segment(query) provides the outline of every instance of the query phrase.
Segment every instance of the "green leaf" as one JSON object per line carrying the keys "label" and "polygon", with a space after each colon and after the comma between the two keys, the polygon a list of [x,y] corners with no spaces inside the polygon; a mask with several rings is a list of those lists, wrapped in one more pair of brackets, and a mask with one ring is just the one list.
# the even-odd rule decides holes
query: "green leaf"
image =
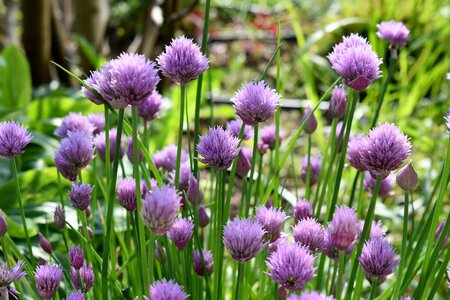
{"label": "green leaf", "polygon": [[[3,211],[3,215],[6,220],[8,224],[8,233],[11,237],[16,238],[25,238],[25,232],[22,225],[18,223],[11,218],[4,212]],[[36,224],[30,219],[26,219],[26,221],[28,232],[30,237],[37,235],[38,232],[38,228]],[[20,220],[20,216],[18,214],[18,220]]]}
{"label": "green leaf", "polygon": [[0,107],[11,108],[24,108],[31,100],[32,87],[30,69],[28,62],[22,51],[13,45],[9,45],[0,53]]}
{"label": "green leaf", "polygon": [[[41,203],[55,199],[58,197],[58,184],[56,168],[53,167],[37,170],[33,169],[19,174],[19,179],[24,206]],[[0,209],[5,210],[19,206],[18,205],[16,191],[13,179],[9,179],[4,185],[0,186],[0,196],[1,194]],[[61,182],[63,190],[65,194],[70,188],[70,182],[62,178]]]}

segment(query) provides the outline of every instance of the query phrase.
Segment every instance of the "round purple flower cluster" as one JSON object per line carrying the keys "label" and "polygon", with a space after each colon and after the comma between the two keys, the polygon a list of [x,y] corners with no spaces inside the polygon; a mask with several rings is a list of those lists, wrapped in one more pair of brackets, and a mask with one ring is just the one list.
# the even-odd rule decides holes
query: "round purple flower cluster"
{"label": "round purple flower cluster", "polygon": [[350,36],[344,37],[342,42],[333,47],[333,51],[328,56],[328,58],[331,63],[332,67],[342,78],[344,83],[348,86],[356,90],[361,91],[365,89],[376,79],[381,77],[380,67],[382,60],[378,58],[377,54],[373,51],[371,46],[366,39],[356,34],[351,34]]}

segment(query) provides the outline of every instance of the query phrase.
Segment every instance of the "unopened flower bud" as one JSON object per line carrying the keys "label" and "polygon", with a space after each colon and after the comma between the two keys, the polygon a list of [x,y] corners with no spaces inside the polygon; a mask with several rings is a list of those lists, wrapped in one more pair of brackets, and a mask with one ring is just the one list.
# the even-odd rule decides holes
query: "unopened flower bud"
{"label": "unopened flower bud", "polygon": [[411,161],[399,171],[396,177],[396,181],[400,188],[404,190],[405,191],[412,191],[417,187],[418,183],[418,175],[413,166]]}
{"label": "unopened flower bud", "polygon": [[8,229],[8,225],[4,217],[3,216],[2,212],[0,210],[0,237],[2,237],[6,234]]}
{"label": "unopened flower bud", "polygon": [[39,232],[38,236],[39,238],[39,243],[41,247],[46,253],[51,254],[53,250],[51,245],[45,237]]}

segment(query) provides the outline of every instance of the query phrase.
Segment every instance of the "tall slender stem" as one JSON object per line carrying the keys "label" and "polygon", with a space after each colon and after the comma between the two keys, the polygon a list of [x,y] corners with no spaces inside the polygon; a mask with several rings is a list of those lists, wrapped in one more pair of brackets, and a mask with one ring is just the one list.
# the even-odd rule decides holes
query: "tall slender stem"
{"label": "tall slender stem", "polygon": [[369,300],[371,300],[375,299],[376,292],[378,284],[377,283],[377,278],[374,278],[372,283],[371,288]]}
{"label": "tall slender stem", "polygon": [[[103,243],[104,247],[103,253],[102,268],[102,299],[108,299],[108,272],[110,249],[109,245],[111,245],[111,234],[113,227],[113,215],[114,197],[108,197],[107,202],[106,228],[106,232]],[[113,195],[116,189],[117,173],[120,159],[119,155],[115,155],[113,165],[113,171],[111,175],[108,195]],[[119,111],[117,131],[116,142],[116,146],[115,153],[120,153],[122,130],[123,121],[124,117],[124,109],[120,109]],[[106,151],[106,155],[108,155],[109,151]],[[105,136],[109,136],[108,132]],[[111,255],[115,255],[112,252]]]}
{"label": "tall slender stem", "polygon": [[371,128],[373,128],[376,124],[377,123],[380,111],[383,104],[384,99],[387,89],[392,77],[393,69],[394,64],[395,60],[392,55],[391,55],[389,59],[387,76],[383,84],[377,101],[377,105],[374,116],[371,123]]}
{"label": "tall slender stem", "polygon": [[181,159],[182,144],[183,134],[184,117],[185,99],[186,87],[183,83],[180,86],[180,93],[181,91],[180,100],[180,109],[178,134],[177,153],[176,164],[175,177],[174,186],[178,188],[179,182],[179,178]]}
{"label": "tall slender stem", "polygon": [[[197,81],[197,87],[195,107],[195,112],[194,135],[194,158],[193,162],[194,168],[194,176],[197,176],[198,170],[198,162],[197,160],[198,154],[196,146],[199,140],[200,116],[200,107],[202,88],[203,78],[203,74],[200,74]],[[208,34],[209,18],[210,10],[210,0],[205,0],[205,8],[203,28],[202,37],[201,52],[206,53],[207,42]]]}
{"label": "tall slender stem", "polygon": [[[142,201],[140,185],[139,160],[138,151],[138,131],[137,127],[138,123],[137,107],[132,105],[132,130],[133,152],[133,176],[135,180],[135,187],[137,206],[137,211],[140,212],[142,207]],[[147,265],[147,258],[145,237],[145,233],[143,224],[142,219],[138,216],[136,216],[138,229],[139,239],[139,257],[142,263],[146,267],[141,268],[142,272],[142,276],[143,290],[140,292],[143,292],[149,284],[149,277]],[[150,247],[154,247],[154,244],[151,244]],[[150,272],[154,271],[151,268]]]}
{"label": "tall slender stem", "polygon": [[[344,165],[345,164],[346,152],[349,138],[354,114],[356,107],[358,96],[358,92],[350,89],[350,94],[354,97],[348,97],[351,98],[350,110],[348,115],[347,122],[345,129],[345,135],[342,147],[342,150],[337,171],[333,194],[329,211],[327,212],[327,216],[326,221],[330,221],[335,209],[340,187],[340,182],[341,182]],[[340,130],[344,130],[344,126],[343,128]]]}
{"label": "tall slender stem", "polygon": [[243,299],[242,294],[243,296],[243,291],[244,285],[243,287],[244,279],[244,271],[245,263],[238,262],[238,277],[237,282],[236,295],[235,299],[238,300],[239,300]]}
{"label": "tall slender stem", "polygon": [[311,180],[311,142],[312,144],[311,138],[311,134],[308,134],[308,144],[307,163],[307,170],[306,174],[305,187],[306,191],[305,193],[305,197],[308,201],[310,200],[311,188],[310,182]]}
{"label": "tall slender stem", "polygon": [[367,215],[366,216],[361,236],[357,246],[356,254],[352,263],[351,273],[349,278],[347,291],[345,299],[348,300],[350,299],[353,289],[353,285],[357,272],[360,272],[360,269],[358,269],[358,258],[361,254],[363,246],[365,242],[369,235],[372,224],[373,221],[377,197],[379,192],[382,180],[382,176],[377,176],[375,185],[370,202]]}
{"label": "tall slender stem", "polygon": [[17,196],[17,199],[19,204],[21,219],[24,231],[28,249],[30,257],[30,260],[33,267],[35,266],[35,260],[32,249],[31,243],[27,226],[25,216],[20,188],[17,165],[17,158],[15,157],[11,159],[12,169],[15,184]]}
{"label": "tall slender stem", "polygon": [[250,170],[250,174],[249,183],[248,187],[246,200],[245,217],[248,217],[252,195],[253,188],[253,184],[254,180],[253,180],[255,168],[255,163],[257,159],[257,152],[258,148],[257,147],[258,141],[258,137],[259,125],[257,124],[255,125],[254,126],[254,140],[253,145],[252,158]]}
{"label": "tall slender stem", "polygon": [[404,268],[406,264],[406,258],[407,242],[408,236],[407,238],[408,224],[408,213],[409,193],[405,191],[404,198],[405,196],[404,205],[403,224],[402,239],[400,259],[400,263],[397,277],[394,288],[393,294],[391,299],[397,299],[399,295],[400,288],[402,280]]}
{"label": "tall slender stem", "polygon": [[339,265],[337,282],[336,299],[336,300],[340,300],[341,298],[343,287],[343,278],[345,263],[345,254],[343,251],[339,251]]}

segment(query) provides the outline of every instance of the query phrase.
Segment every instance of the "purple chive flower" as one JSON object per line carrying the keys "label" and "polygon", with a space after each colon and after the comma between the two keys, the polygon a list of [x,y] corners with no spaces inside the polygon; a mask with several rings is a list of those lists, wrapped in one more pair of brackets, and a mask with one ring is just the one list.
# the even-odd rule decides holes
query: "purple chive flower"
{"label": "purple chive flower", "polygon": [[87,209],[89,207],[91,199],[91,195],[93,190],[92,186],[88,184],[84,184],[80,182],[77,183],[73,182],[71,191],[69,192],[69,196],[71,203],[71,205],[75,208],[77,208],[83,211]]}
{"label": "purple chive flower", "polygon": [[314,291],[309,291],[311,292],[305,292],[300,295],[291,295],[286,299],[289,300],[334,300],[334,297],[325,295],[325,294]]}
{"label": "purple chive flower", "polygon": [[39,231],[38,235],[40,247],[47,253],[50,254],[52,254],[53,250],[51,245],[47,239]]}
{"label": "purple chive flower", "polygon": [[[227,131],[231,133],[234,137],[239,138],[240,132],[243,122],[241,119],[237,119],[228,122],[226,128]],[[242,140],[250,140],[253,136],[253,128],[250,126],[246,126],[243,133]]]}
{"label": "purple chive flower", "polygon": [[198,153],[204,158],[198,158],[199,161],[206,164],[211,167],[225,170],[230,167],[234,159],[238,154],[240,149],[238,148],[239,140],[219,126],[210,129],[206,135],[201,136],[197,147]]}
{"label": "purple chive flower", "polygon": [[392,20],[390,21],[384,21],[377,25],[378,31],[376,34],[380,39],[388,41],[391,47],[396,49],[400,47],[405,46],[408,40],[410,31],[408,29],[402,22],[397,22]]}
{"label": "purple chive flower", "polygon": [[[175,145],[168,145],[161,150],[155,153],[152,158],[156,167],[158,168],[162,168],[165,170],[170,172],[176,168],[177,146]],[[187,162],[188,158],[188,157],[187,153],[183,150],[181,152],[181,163],[183,163]]]}
{"label": "purple chive flower", "polygon": [[13,268],[9,270],[7,264],[2,262],[0,265],[0,299],[19,299],[19,292],[15,288],[11,286],[13,282],[19,280],[27,274],[23,270],[23,263],[19,260]]}
{"label": "purple chive flower", "polygon": [[410,296],[406,295],[401,297],[400,296],[399,300],[413,300]]}
{"label": "purple chive flower", "polygon": [[[106,150],[105,139],[105,132],[102,132],[95,137],[94,141],[96,148],[97,152],[102,160],[105,161],[105,154]],[[117,130],[112,128],[109,132],[110,148],[110,161],[112,162],[114,159],[116,154],[115,149],[116,149],[117,137]],[[121,138],[120,145],[120,150],[118,154],[121,160],[124,155],[124,151],[125,153],[123,141]]]}
{"label": "purple chive flower", "polygon": [[299,221],[303,219],[312,217],[312,204],[311,202],[306,200],[307,199],[299,199],[296,204],[294,208],[294,218],[298,221]]}
{"label": "purple chive flower", "polygon": [[[385,234],[385,232],[382,227],[382,223],[379,221],[373,221],[372,224],[370,232],[370,239],[383,238]],[[365,222],[362,220],[358,222],[358,228],[357,230],[358,232],[357,235],[359,239],[361,237]]]}
{"label": "purple chive flower", "polygon": [[379,239],[371,239],[364,244],[361,255],[358,259],[367,279],[372,283],[374,279],[377,279],[377,284],[382,283],[386,278],[386,277],[392,273],[394,267],[399,263],[399,259],[394,259],[395,251],[389,243],[383,239],[377,238]]}
{"label": "purple chive flower", "polygon": [[[198,182],[196,178],[192,173],[189,164],[184,164],[180,166],[180,172],[179,183],[177,188],[180,193],[181,191],[181,197],[182,207],[184,207],[185,196],[185,192],[189,201],[193,204],[197,201],[199,204],[203,199],[203,193],[200,188]],[[174,185],[175,177],[175,171],[172,171],[170,174],[169,180],[172,185]]]}
{"label": "purple chive flower", "polygon": [[51,299],[56,293],[59,287],[63,277],[63,271],[61,266],[58,265],[48,264],[37,266],[35,273],[36,284],[38,292],[41,297],[45,299]]}
{"label": "purple chive flower", "polygon": [[[310,161],[310,183],[309,181],[310,186],[312,186],[317,182],[319,175],[321,167],[322,162],[322,158],[320,157],[315,156],[311,156]],[[302,160],[302,165],[301,178],[304,183],[306,183],[306,179],[308,164],[308,156],[304,156]]]}
{"label": "purple chive flower", "polygon": [[173,81],[174,83],[183,85],[195,79],[207,69],[208,69],[209,62],[205,55],[201,51],[198,45],[194,43],[192,39],[182,36],[172,40],[171,44],[165,47],[165,52],[164,52],[158,56],[157,61],[163,75]]}
{"label": "purple chive flower", "polygon": [[361,163],[366,166],[372,177],[380,176],[384,178],[388,176],[390,172],[398,168],[402,163],[406,159],[410,156],[411,150],[411,145],[407,136],[402,133],[394,124],[385,123],[376,127],[369,132],[365,146],[360,151],[361,159]]}
{"label": "purple chive flower", "polygon": [[409,163],[402,168],[400,170],[397,174],[396,179],[396,181],[400,188],[406,192],[410,191],[410,192],[414,190],[417,187],[419,179],[418,180],[418,175],[414,168],[411,160]]}
{"label": "purple chive flower", "polygon": [[[439,236],[442,232],[445,226],[446,222],[445,220],[444,220],[440,222],[436,230],[434,240],[436,241],[439,237]],[[447,233],[444,238],[443,245],[442,247],[444,248],[446,247],[448,243],[449,236]]]}
{"label": "purple chive flower", "polygon": [[342,206],[337,208],[332,220],[329,224],[328,227],[330,238],[334,247],[338,250],[342,251],[346,251],[350,247],[351,247],[356,239],[358,226],[356,212],[351,208],[344,206]]}
{"label": "purple chive flower", "polygon": [[72,245],[69,250],[68,256],[71,266],[77,270],[81,268],[83,266],[84,260],[84,254],[82,249],[78,246]]}
{"label": "purple chive flower", "polygon": [[142,118],[147,122],[149,122],[153,120],[157,117],[158,113],[160,110],[163,102],[163,98],[161,94],[156,90],[155,90],[149,95],[151,96],[147,97],[145,101],[138,105],[137,109],[138,111],[138,115]]}
{"label": "purple chive flower", "polygon": [[[133,163],[134,158],[133,147],[133,141],[131,137],[129,137],[128,140],[128,144],[126,154],[130,162]],[[138,147],[138,161],[141,162],[144,160],[144,156],[141,150]]]}
{"label": "purple chive flower", "polygon": [[277,251],[271,254],[266,262],[266,264],[271,272],[266,274],[284,289],[295,291],[299,291],[303,289],[308,282],[314,277],[314,273],[316,269],[313,265],[314,261],[314,256],[310,254],[308,249],[305,247],[295,243],[284,243],[278,247]]}
{"label": "purple chive flower", "polygon": [[8,229],[8,224],[3,215],[0,209],[0,238],[2,238],[7,233]]}
{"label": "purple chive flower", "polygon": [[65,213],[61,206],[58,204],[55,209],[54,216],[54,222],[55,224],[59,229],[63,229],[65,226]]}
{"label": "purple chive flower", "polygon": [[207,213],[205,208],[201,205],[200,205],[198,209],[199,209],[199,225],[202,227],[206,227],[209,223],[210,219]]}
{"label": "purple chive flower", "polygon": [[252,151],[250,148],[246,147],[242,147],[238,155],[238,159],[237,163],[236,174],[242,178],[247,177],[251,167],[252,155]]}
{"label": "purple chive flower", "polygon": [[255,125],[259,123],[265,122],[272,118],[274,114],[280,98],[276,91],[267,86],[264,81],[246,83],[236,94],[232,101],[236,110],[236,113],[246,125]]}
{"label": "purple chive flower", "polygon": [[113,108],[124,108],[128,105],[136,106],[145,101],[151,94],[156,87],[160,79],[157,73],[157,68],[155,63],[147,59],[144,55],[136,54],[122,53],[115,59],[111,60],[101,69],[98,83],[94,86],[104,99],[110,103]]}
{"label": "purple chive flower", "polygon": [[55,164],[60,173],[66,178],[72,181],[74,181],[78,175],[80,169],[86,168],[93,158],[94,150],[91,137],[81,132],[69,132],[67,137],[62,139],[61,144],[55,154]]}
{"label": "purple chive flower", "polygon": [[[307,120],[305,125],[304,130],[307,134],[313,134],[316,129],[318,124],[313,112],[312,111],[311,107],[308,106],[305,110],[301,120],[302,124],[308,117],[310,118]],[[309,115],[310,115],[312,116],[309,117]]]}
{"label": "purple chive flower", "polygon": [[347,161],[348,159],[350,165],[356,169],[361,172],[367,171],[367,167],[362,163],[361,152],[366,146],[367,140],[367,138],[362,135],[358,135],[355,137],[350,139],[348,144],[347,153]]}
{"label": "purple chive flower", "polygon": [[293,227],[294,237],[295,242],[301,244],[309,249],[313,253],[320,251],[324,248],[325,242],[325,231],[324,227],[313,218],[306,218],[299,221],[295,227]]}
{"label": "purple chive flower", "polygon": [[350,36],[344,37],[342,42],[333,47],[333,51],[328,56],[328,58],[331,63],[333,69],[342,77],[344,84],[359,91],[366,89],[374,80],[381,77],[381,72],[379,66],[381,65],[382,61],[372,49],[371,45],[363,38],[356,34],[351,34]]}
{"label": "purple chive flower", "polygon": [[172,280],[167,281],[164,277],[162,280],[157,281],[149,287],[150,297],[153,300],[184,300],[188,297],[184,291],[182,287]]}
{"label": "purple chive flower", "polygon": [[163,185],[161,188],[157,187],[152,188],[151,192],[146,194],[142,202],[142,209],[141,214],[145,225],[156,234],[164,234],[170,230],[175,222],[177,213],[180,206],[180,202],[176,190],[167,185]]}
{"label": "purple chive flower", "polygon": [[77,291],[72,292],[68,295],[66,300],[85,300],[85,296],[84,293],[79,290]]}
{"label": "purple chive flower", "polygon": [[[92,264],[86,265],[86,262],[84,262],[81,268],[78,270],[73,267],[71,269],[71,279],[76,289],[83,289],[87,292],[91,289],[94,283],[95,279],[93,268]],[[79,279],[81,279],[81,283],[80,281]]]}
{"label": "purple chive flower", "polygon": [[273,253],[277,251],[278,247],[279,247],[283,244],[288,242],[287,238],[288,238],[287,234],[286,234],[282,232],[277,240],[273,242],[268,245],[269,252],[268,254],[269,256]]}
{"label": "purple chive flower", "polygon": [[[379,197],[385,198],[390,196],[394,193],[392,191],[394,184],[395,180],[394,176],[391,174],[387,177],[382,179],[380,188],[378,194]],[[368,192],[371,196],[376,183],[376,179],[372,177],[368,171],[365,172],[364,185],[364,190]]]}
{"label": "purple chive flower", "polygon": [[89,114],[87,118],[94,128],[92,135],[95,136],[102,132],[105,127],[105,118],[103,114],[101,113],[91,113],[93,114]]}
{"label": "purple chive flower", "polygon": [[[326,228],[325,231],[325,236],[324,240],[325,240],[324,246],[322,250],[323,253],[331,259],[336,260],[339,256],[339,254],[337,250],[334,246],[333,242],[330,235],[330,231],[329,228]],[[353,250],[353,246],[351,246],[348,252],[352,252]]]}
{"label": "purple chive flower", "polygon": [[84,116],[80,113],[73,113],[73,112],[63,118],[61,125],[54,132],[55,135],[61,138],[65,138],[68,136],[68,132],[73,132],[78,131],[83,133],[88,136],[92,136],[95,129],[94,125],[90,122],[88,118]]}
{"label": "purple chive flower", "polygon": [[5,122],[0,122],[0,157],[13,158],[24,153],[24,148],[28,145],[32,138],[27,129],[17,122],[13,121],[7,121]]}
{"label": "purple chive flower", "polygon": [[176,220],[172,227],[167,233],[167,237],[174,242],[177,248],[181,250],[184,249],[192,237],[193,233],[194,225],[192,221],[185,218],[181,218],[181,219]]}
{"label": "purple chive flower", "polygon": [[[90,76],[83,82],[87,85],[92,89],[98,93],[99,86],[100,82],[102,79],[102,74],[98,71],[91,71],[91,72]],[[99,105],[104,103],[97,95],[90,90],[83,86],[81,88],[84,94],[89,100],[95,104]]]}
{"label": "purple chive flower", "polygon": [[[444,119],[446,120],[446,124],[448,132],[450,133],[450,106],[447,112],[447,116]],[[448,79],[450,79],[450,71],[448,74]]]}
{"label": "purple chive flower", "polygon": [[205,274],[208,276],[212,274],[214,265],[213,258],[211,253],[209,250],[204,249],[202,252],[205,268],[203,268],[202,259],[199,250],[195,250],[193,256],[193,263],[195,272],[200,276],[205,276]]}
{"label": "purple chive flower", "polygon": [[272,207],[273,208],[268,208],[264,206],[261,206],[256,209],[255,221],[262,225],[263,229],[266,233],[264,239],[268,241],[273,242],[279,238],[281,231],[283,223],[288,217],[286,216],[285,212],[281,210],[281,208],[277,209]]}
{"label": "purple chive flower", "polygon": [[[261,130],[261,141],[259,145],[257,146],[261,149],[262,148],[270,149],[271,150],[275,149],[276,139],[276,126],[274,125],[270,125],[265,127]],[[285,135],[284,131],[280,128],[279,131],[279,143],[281,147],[281,145],[284,139]]]}
{"label": "purple chive flower", "polygon": [[339,119],[343,118],[346,110],[346,107],[347,95],[344,89],[341,87],[336,86],[333,90],[332,93],[329,105],[329,109],[328,112],[330,117],[333,118]]}
{"label": "purple chive flower", "polygon": [[[120,180],[117,186],[117,191],[118,201],[120,205],[126,209],[131,212],[137,208],[136,189],[135,179],[131,178],[126,178]],[[144,180],[141,180],[140,189],[142,197],[148,192],[147,186]]]}
{"label": "purple chive flower", "polygon": [[223,233],[223,241],[227,249],[230,253],[233,259],[237,260],[243,263],[257,256],[265,247],[268,243],[264,241],[265,232],[262,226],[258,222],[254,222],[250,219],[241,219],[237,216],[233,221],[229,221],[225,227]]}

